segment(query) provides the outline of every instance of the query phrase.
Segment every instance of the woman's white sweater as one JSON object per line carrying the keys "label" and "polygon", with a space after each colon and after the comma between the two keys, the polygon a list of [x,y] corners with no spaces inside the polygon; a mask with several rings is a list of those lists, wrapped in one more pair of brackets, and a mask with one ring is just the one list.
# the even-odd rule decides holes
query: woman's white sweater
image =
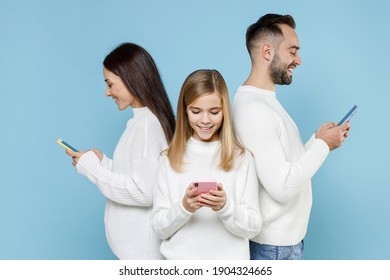
{"label": "woman's white sweater", "polygon": [[105,220],[106,235],[110,248],[119,259],[162,259],[159,250],[159,239],[151,228],[150,220],[153,198],[153,188],[155,183],[158,161],[161,151],[167,148],[167,142],[162,128],[156,116],[146,107],[132,109],[135,115],[128,122],[125,130],[116,146],[112,160],[105,156],[101,162],[94,152],[90,151],[81,156],[76,167],[78,172],[86,177],[96,185],[100,191],[106,198]]}

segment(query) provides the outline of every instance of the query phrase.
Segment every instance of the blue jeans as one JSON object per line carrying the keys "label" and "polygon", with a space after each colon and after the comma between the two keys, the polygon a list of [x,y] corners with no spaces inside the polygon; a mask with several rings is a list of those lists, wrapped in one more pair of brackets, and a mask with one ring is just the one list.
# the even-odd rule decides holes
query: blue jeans
{"label": "blue jeans", "polygon": [[250,241],[250,259],[253,260],[304,260],[304,244],[303,239],[299,244],[290,246],[276,246],[258,243]]}

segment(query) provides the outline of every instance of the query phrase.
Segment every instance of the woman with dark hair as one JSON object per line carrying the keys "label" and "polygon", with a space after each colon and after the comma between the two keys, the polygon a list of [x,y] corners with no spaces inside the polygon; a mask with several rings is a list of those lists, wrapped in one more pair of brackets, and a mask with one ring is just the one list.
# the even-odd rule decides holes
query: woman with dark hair
{"label": "woman with dark hair", "polygon": [[152,229],[150,224],[153,196],[153,189],[158,162],[161,151],[165,150],[173,136],[175,123],[174,114],[157,68],[150,54],[144,48],[132,43],[124,43],[108,54],[103,63],[104,67],[103,71],[106,84],[106,97],[112,97],[120,110],[124,110],[131,106],[133,110],[133,117],[128,122],[126,128],[118,142],[113,155],[113,159],[109,159],[106,155],[96,149],[78,152],[67,150],[67,154],[73,157],[73,164],[79,173],[85,176],[94,183],[107,199],[105,213],[105,224],[107,240],[114,254],[120,259],[160,259],[159,247],[160,241]]}

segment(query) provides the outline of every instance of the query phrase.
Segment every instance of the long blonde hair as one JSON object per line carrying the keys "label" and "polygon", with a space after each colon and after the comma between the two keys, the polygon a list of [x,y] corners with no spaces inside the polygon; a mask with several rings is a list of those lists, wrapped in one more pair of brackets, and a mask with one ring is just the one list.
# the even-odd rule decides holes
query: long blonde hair
{"label": "long blonde hair", "polygon": [[229,171],[233,168],[237,150],[242,154],[245,150],[237,140],[234,134],[230,113],[230,102],[227,87],[224,79],[220,73],[216,70],[207,70],[201,69],[190,74],[184,82],[182,86],[178,102],[175,132],[167,152],[168,157],[170,164],[175,171],[182,172],[184,163],[183,157],[188,140],[193,135],[194,131],[190,125],[187,113],[187,107],[195,102],[199,98],[216,92],[221,97],[222,105],[223,120],[219,131],[219,140],[221,143],[221,158],[219,167],[225,171]]}

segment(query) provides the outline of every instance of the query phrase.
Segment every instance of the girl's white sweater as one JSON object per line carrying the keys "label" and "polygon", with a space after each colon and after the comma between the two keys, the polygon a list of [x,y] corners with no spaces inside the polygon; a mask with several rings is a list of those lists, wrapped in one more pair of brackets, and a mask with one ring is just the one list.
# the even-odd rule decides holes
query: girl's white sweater
{"label": "girl's white sweater", "polygon": [[[153,209],[153,226],[159,236],[163,240],[161,246],[161,252],[166,259],[249,259],[249,239],[257,235],[261,228],[262,220],[259,211],[258,194],[258,185],[252,156],[248,151],[243,155],[237,157],[236,167],[227,173],[218,167],[220,160],[220,141],[207,143],[190,138],[188,142],[184,156],[184,171],[180,173],[176,172],[172,169],[166,156],[160,157]],[[216,181],[222,184],[227,196],[227,203],[219,212],[207,207],[202,207],[193,213],[186,211],[182,204],[182,199],[187,187],[195,180],[202,181]]]}

